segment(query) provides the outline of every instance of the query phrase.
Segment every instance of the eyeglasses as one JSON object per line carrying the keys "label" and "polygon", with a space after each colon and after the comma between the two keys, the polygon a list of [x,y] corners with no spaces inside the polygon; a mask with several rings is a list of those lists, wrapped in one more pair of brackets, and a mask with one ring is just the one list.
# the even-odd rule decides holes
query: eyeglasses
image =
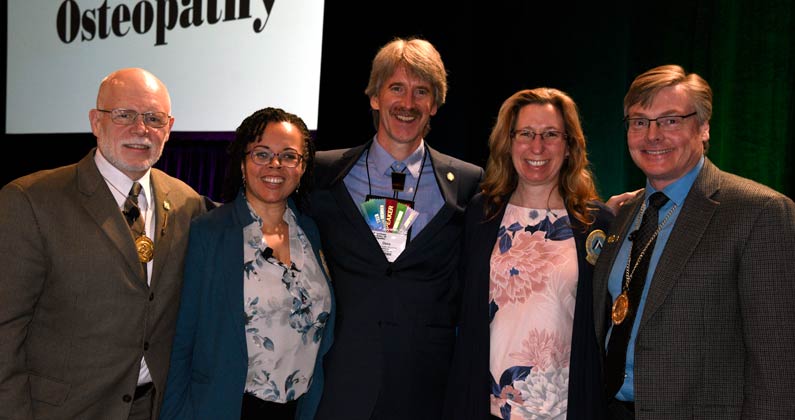
{"label": "eyeglasses", "polygon": [[167,114],[163,112],[150,112],[140,113],[134,110],[122,109],[117,108],[110,110],[97,109],[97,111],[110,114],[112,122],[118,125],[131,125],[135,123],[139,115],[142,116],[143,123],[147,126],[153,128],[161,128],[165,126],[169,123],[171,117]]}
{"label": "eyeglasses", "polygon": [[685,119],[698,114],[695,112],[685,115],[676,115],[662,116],[653,119],[647,118],[632,118],[626,117],[624,118],[625,128],[631,132],[645,132],[650,126],[651,122],[655,122],[660,129],[664,131],[675,131],[681,128]]}
{"label": "eyeglasses", "polygon": [[279,153],[275,153],[269,150],[263,149],[255,149],[247,152],[251,157],[253,162],[258,165],[269,165],[275,157],[281,166],[284,166],[290,168],[294,168],[298,166],[304,158],[304,156],[294,151],[284,151]]}
{"label": "eyeglasses", "polygon": [[541,139],[545,145],[551,145],[556,143],[567,137],[565,133],[555,130],[549,130],[539,133],[529,129],[511,130],[511,137],[518,142],[529,143],[533,141],[537,135],[541,137]]}

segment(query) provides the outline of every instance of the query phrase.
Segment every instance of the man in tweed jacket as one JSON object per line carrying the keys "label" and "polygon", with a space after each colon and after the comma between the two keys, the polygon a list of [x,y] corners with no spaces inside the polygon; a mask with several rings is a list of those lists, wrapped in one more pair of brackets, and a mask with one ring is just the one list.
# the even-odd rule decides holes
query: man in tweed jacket
{"label": "man in tweed jacket", "polygon": [[[657,242],[647,251],[652,257],[628,345],[623,374],[614,382],[620,389],[607,394],[612,418],[665,419],[795,419],[795,301],[795,205],[792,200],[758,183],[721,171],[704,156],[708,148],[712,93],[708,83],[696,74],[686,74],[681,67],[671,65],[654,68],[635,78],[624,100],[628,147],[633,160],[647,177],[645,193],[626,203],[617,214],[594,272],[596,330],[601,349],[606,353],[614,326],[611,320],[613,302],[624,289],[632,236],[640,221],[639,210],[653,192],[661,191],[670,199],[659,211]],[[611,377],[608,361],[604,377]]]}
{"label": "man in tweed jacket", "polygon": [[[87,113],[98,144],[78,163],[31,174],[15,180],[0,189],[0,387],[0,420],[78,419],[83,420],[139,420],[156,418],[166,381],[177,314],[190,220],[205,211],[204,199],[187,184],[151,167],[160,157],[173,125],[170,97],[164,83],[145,69],[129,68],[113,72],[101,82],[95,108]],[[128,217],[142,221],[143,230],[133,233],[122,211],[134,181],[142,185],[137,202],[138,215]],[[148,256],[137,244],[152,240],[153,252]]]}

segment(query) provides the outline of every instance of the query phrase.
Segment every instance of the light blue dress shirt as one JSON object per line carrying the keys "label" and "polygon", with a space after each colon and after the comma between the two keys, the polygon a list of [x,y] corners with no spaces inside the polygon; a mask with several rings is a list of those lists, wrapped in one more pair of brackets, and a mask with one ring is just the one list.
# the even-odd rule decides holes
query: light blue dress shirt
{"label": "light blue dress shirt", "polygon": [[[659,209],[659,224],[675,203],[677,207],[659,233],[651,257],[644,287],[628,344],[626,359],[625,376],[624,383],[616,395],[617,399],[624,401],[634,401],[634,355],[635,339],[642,316],[647,296],[657,264],[663,251],[687,196],[697,176],[704,164],[704,157],[702,156],[697,165],[682,177],[666,187],[662,191],[670,200]],[[623,232],[623,242],[609,276],[608,285],[609,294],[614,298],[620,294],[624,277],[626,265],[631,247],[631,242],[627,239],[630,232],[636,228],[637,214],[630,227],[628,232]],[[644,199],[648,208],[648,198],[657,191],[651,186],[647,179]],[[610,334],[607,335],[606,346],[609,341]],[[612,333],[612,326],[609,332]]]}
{"label": "light blue dress shirt", "polygon": [[[411,227],[409,240],[415,238],[443,206],[444,200],[437,182],[430,156],[426,156],[427,150],[424,139],[418,148],[402,162],[406,165],[406,175],[404,191],[397,193],[397,198],[404,200],[414,200],[414,209],[420,213]],[[369,149],[363,153],[344,179],[344,183],[348,191],[357,207],[364,201],[367,194],[386,197],[393,197],[391,167],[396,160],[374,138]]]}

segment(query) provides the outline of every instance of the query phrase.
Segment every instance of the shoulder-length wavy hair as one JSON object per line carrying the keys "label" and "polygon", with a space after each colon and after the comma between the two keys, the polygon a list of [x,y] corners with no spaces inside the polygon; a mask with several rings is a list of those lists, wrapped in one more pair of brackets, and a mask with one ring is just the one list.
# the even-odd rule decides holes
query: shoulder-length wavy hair
{"label": "shoulder-length wavy hair", "polygon": [[228,202],[233,201],[243,185],[243,176],[241,165],[246,158],[246,152],[249,144],[258,142],[268,124],[273,123],[287,122],[297,127],[303,139],[304,145],[302,165],[305,165],[305,170],[300,180],[300,188],[291,194],[298,208],[303,211],[307,209],[309,204],[308,197],[313,185],[313,173],[316,148],[310,132],[305,123],[300,117],[278,108],[268,107],[257,111],[246,118],[236,130],[235,137],[227,148],[228,162],[222,190],[222,202]]}
{"label": "shoulder-length wavy hair", "polygon": [[581,126],[576,104],[567,94],[557,89],[542,87],[541,88],[522,90],[515,93],[502,104],[489,138],[489,148],[490,154],[487,161],[484,180],[481,186],[486,197],[485,204],[485,211],[487,218],[492,218],[504,207],[518,184],[518,175],[512,160],[512,135],[520,109],[531,104],[552,104],[562,115],[569,155],[565,160],[558,175],[558,190],[565,203],[568,213],[582,224],[587,229],[595,220],[589,211],[588,202],[599,199],[587,155],[585,138]]}

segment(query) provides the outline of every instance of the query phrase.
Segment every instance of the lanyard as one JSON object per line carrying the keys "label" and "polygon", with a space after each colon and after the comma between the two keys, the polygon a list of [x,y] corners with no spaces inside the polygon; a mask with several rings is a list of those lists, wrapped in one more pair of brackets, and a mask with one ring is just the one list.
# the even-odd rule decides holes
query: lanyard
{"label": "lanyard", "polygon": [[[418,178],[416,184],[414,193],[411,200],[412,204],[414,202],[419,188],[419,184],[423,173],[426,160],[427,154],[427,148],[424,152]],[[369,156],[369,147],[366,151],[365,162],[367,175],[368,185],[368,196],[372,196],[371,178],[369,172],[369,162],[368,164]],[[393,189],[394,193],[394,198],[397,198],[398,193],[397,189]],[[394,182],[392,187],[394,188]]]}

